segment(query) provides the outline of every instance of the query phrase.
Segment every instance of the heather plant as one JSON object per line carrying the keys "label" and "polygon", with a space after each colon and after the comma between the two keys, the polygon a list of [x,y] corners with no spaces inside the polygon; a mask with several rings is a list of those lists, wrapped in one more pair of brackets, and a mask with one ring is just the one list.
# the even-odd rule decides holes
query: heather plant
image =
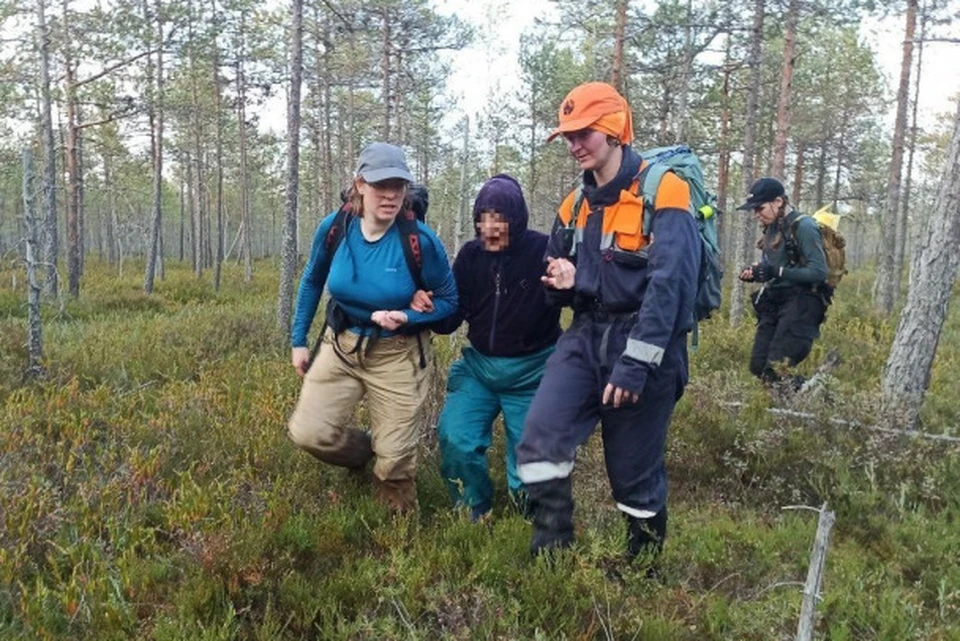
{"label": "heather plant", "polygon": [[[730,329],[722,315],[702,325],[700,351],[691,357],[691,383],[675,414],[667,450],[671,479],[671,529],[657,580],[623,562],[624,523],[611,502],[598,439],[582,448],[576,472],[578,542],[573,552],[551,561],[527,556],[529,524],[508,505],[499,435],[490,452],[496,491],[494,516],[478,525],[451,508],[439,472],[433,425],[445,391],[446,369],[463,343],[462,336],[433,338],[435,372],[421,446],[420,512],[396,518],[373,500],[368,486],[295,450],[284,430],[299,387],[273,316],[275,275],[264,262],[252,284],[244,284],[239,267],[227,268],[219,294],[185,267],[170,265],[151,298],[141,295],[138,270],[120,280],[93,262],[85,273],[83,298],[44,309],[47,378],[29,383],[20,375],[26,359],[22,284],[0,272],[0,623],[1,639],[676,639],[790,639],[795,631],[816,515],[785,506],[829,504],[838,516],[828,554],[818,633],[822,639],[960,639],[960,449],[958,445],[873,431],[881,371],[895,327],[870,311],[869,274],[853,273],[844,281],[805,372],[809,373],[830,349],[839,349],[844,360],[817,395],[805,400],[774,399],[746,370],[752,328]],[[923,418],[925,432],[956,436],[960,335],[955,313],[944,331]],[[777,402],[814,419],[768,413]]]}

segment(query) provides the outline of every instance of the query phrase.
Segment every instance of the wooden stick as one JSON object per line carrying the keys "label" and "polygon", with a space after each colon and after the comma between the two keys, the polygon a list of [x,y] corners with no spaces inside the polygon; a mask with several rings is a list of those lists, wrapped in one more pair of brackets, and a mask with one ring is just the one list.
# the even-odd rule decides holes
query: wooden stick
{"label": "wooden stick", "polygon": [[835,522],[835,513],[827,510],[826,502],[821,509],[814,543],[811,554],[807,578],[804,588],[801,614],[796,637],[796,641],[812,641],[815,626],[817,602],[820,598],[821,589],[827,550],[829,543],[830,532]]}
{"label": "wooden stick", "polygon": [[[923,438],[942,442],[960,444],[960,437],[938,434],[934,434],[913,430],[900,430],[871,425],[866,425],[856,421],[851,421],[834,417],[830,417],[826,419],[829,423],[842,426],[866,429],[898,436],[905,436],[913,438]],[[765,408],[767,412],[777,416],[782,416],[807,421],[820,420],[820,417],[812,413],[773,407]],[[721,406],[732,408],[742,408],[747,404],[740,402],[722,402]]]}

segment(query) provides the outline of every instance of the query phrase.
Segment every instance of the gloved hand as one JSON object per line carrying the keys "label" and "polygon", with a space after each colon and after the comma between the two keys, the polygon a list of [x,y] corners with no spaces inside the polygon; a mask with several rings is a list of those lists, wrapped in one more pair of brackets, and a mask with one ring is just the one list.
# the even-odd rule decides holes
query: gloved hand
{"label": "gloved hand", "polygon": [[752,269],[753,281],[756,282],[763,283],[773,279],[777,276],[777,269],[768,263],[760,263],[753,266]]}

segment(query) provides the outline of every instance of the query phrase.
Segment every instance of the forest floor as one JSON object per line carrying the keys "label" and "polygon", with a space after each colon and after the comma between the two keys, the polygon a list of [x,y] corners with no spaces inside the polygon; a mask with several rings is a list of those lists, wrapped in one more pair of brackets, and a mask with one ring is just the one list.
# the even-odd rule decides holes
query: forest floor
{"label": "forest floor", "polygon": [[[243,285],[239,267],[227,266],[221,293],[212,292],[210,273],[197,280],[186,266],[171,264],[153,296],[142,295],[140,266],[129,262],[122,280],[97,263],[88,264],[81,299],[45,309],[46,381],[26,383],[26,312],[22,273],[0,272],[0,639],[260,639],[529,639],[750,640],[793,639],[818,517],[784,506],[828,504],[836,517],[819,608],[818,639],[960,640],[960,445],[891,435],[828,422],[831,416],[873,424],[877,414],[880,378],[896,320],[878,318],[870,309],[870,273],[853,273],[841,286],[813,355],[801,369],[809,373],[831,348],[844,358],[820,394],[793,407],[819,416],[812,421],[769,414],[772,398],[746,371],[753,323],[731,329],[723,318],[702,325],[700,351],[691,356],[691,383],[674,416],[668,446],[670,531],[658,581],[623,562],[624,522],[611,501],[597,436],[582,450],[575,475],[578,545],[554,563],[528,557],[530,525],[507,506],[500,433],[490,454],[498,498],[492,519],[479,525],[451,509],[439,474],[434,421],[444,398],[446,370],[464,339],[434,337],[436,369],[422,441],[418,514],[395,518],[372,500],[369,488],[299,452],[287,438],[285,424],[300,387],[275,318],[277,271],[261,261],[251,285]],[[957,436],[960,417],[960,317],[954,308],[941,340],[921,429]]]}

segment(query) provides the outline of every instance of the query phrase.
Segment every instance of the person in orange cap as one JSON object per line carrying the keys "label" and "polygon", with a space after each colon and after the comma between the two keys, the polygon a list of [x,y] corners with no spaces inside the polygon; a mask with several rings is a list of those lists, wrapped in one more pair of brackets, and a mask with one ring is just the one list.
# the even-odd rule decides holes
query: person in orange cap
{"label": "person in orange cap", "polygon": [[[665,440],[670,417],[688,379],[686,335],[692,328],[701,248],[697,226],[691,212],[689,185],[672,172],[665,175],[646,212],[640,188],[646,164],[630,145],[634,137],[629,103],[610,85],[594,81],[574,88],[559,106],[559,124],[548,139],[562,136],[583,173],[582,186],[570,193],[562,203],[548,245],[544,283],[549,301],[574,308],[574,322],[559,340],[529,411],[517,453],[519,478],[527,485],[533,514],[532,553],[570,546],[574,541],[572,479],[576,451],[601,422],[606,466],[616,506],[626,517],[628,558],[659,553],[665,537],[667,481],[664,463]],[[644,216],[651,216],[648,235],[644,235]]]}

